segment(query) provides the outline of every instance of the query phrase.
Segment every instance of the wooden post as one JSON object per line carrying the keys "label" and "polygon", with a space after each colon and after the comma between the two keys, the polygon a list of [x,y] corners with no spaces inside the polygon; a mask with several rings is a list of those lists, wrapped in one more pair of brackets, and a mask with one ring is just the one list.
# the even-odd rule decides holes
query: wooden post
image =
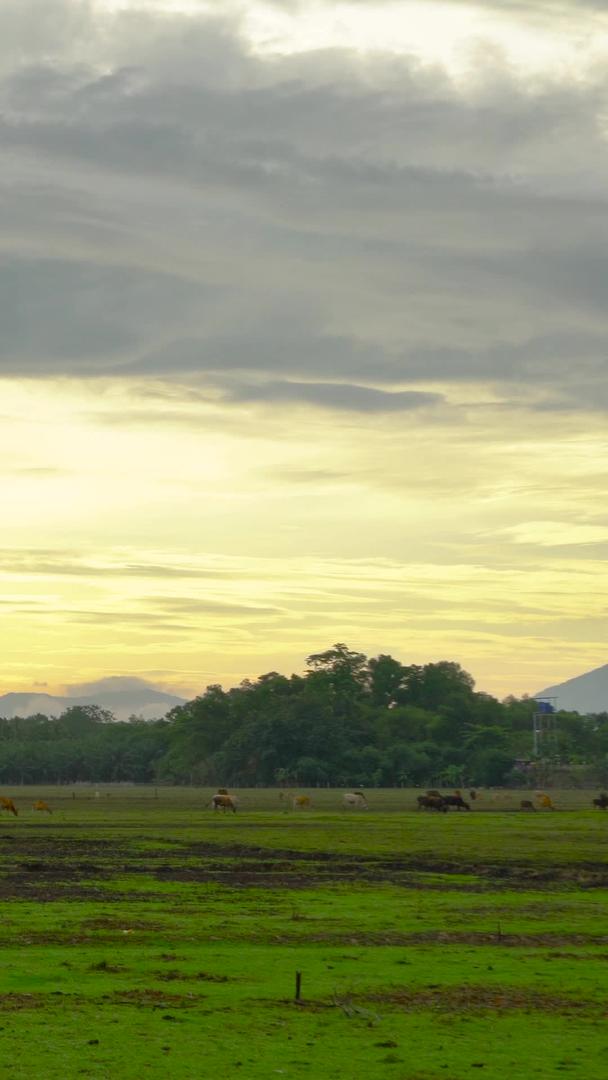
{"label": "wooden post", "polygon": [[301,999],[301,986],[302,974],[300,971],[296,971],[295,976],[295,999],[298,1003]]}

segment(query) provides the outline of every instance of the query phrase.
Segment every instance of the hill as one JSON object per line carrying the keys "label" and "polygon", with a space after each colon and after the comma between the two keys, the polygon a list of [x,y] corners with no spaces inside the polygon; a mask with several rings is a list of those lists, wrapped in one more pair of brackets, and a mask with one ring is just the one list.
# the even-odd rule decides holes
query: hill
{"label": "hill", "polygon": [[148,719],[161,718],[175,706],[184,704],[185,699],[158,689],[144,680],[132,678],[112,677],[71,690],[64,696],[57,696],[40,693],[7,693],[0,696],[0,717],[11,718],[18,716],[26,717],[39,713],[49,716],[58,716],[68,708],[74,706],[95,705],[108,710],[119,720],[125,720],[134,715]]}
{"label": "hill", "polygon": [[539,692],[536,696],[556,697],[557,708],[569,711],[577,711],[582,714],[608,712],[608,663],[598,668],[566,681],[546,688]]}

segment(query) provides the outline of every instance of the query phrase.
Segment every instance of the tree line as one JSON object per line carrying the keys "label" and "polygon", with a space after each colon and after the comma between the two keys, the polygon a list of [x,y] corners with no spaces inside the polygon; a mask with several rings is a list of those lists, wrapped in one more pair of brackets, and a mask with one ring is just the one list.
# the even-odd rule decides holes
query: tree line
{"label": "tree line", "polygon": [[554,740],[543,760],[532,762],[532,717],[536,707],[533,699],[510,697],[501,702],[489,694],[476,691],[473,678],[455,661],[406,666],[388,654],[369,658],[341,643],[308,657],[305,674],[286,676],[273,671],[226,691],[219,685],[208,686],[204,693],[157,720],[130,719],[122,722],[98,706],[72,706],[56,717],[41,715],[0,719],[0,783],[118,782],[250,786],[292,785],[317,786],[532,785],[561,775],[564,782],[608,783],[608,713],[589,716],[563,712],[556,714]]}

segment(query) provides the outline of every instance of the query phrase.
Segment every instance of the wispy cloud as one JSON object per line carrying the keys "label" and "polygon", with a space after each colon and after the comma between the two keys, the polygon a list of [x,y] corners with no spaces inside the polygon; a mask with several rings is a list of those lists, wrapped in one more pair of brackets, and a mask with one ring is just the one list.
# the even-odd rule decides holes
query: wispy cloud
{"label": "wispy cloud", "polygon": [[318,406],[326,408],[360,412],[406,412],[439,404],[443,400],[441,395],[414,391],[392,392],[357,385],[334,383],[302,383],[287,381],[276,381],[259,384],[236,384],[227,389],[225,396],[230,400],[240,402],[257,402],[268,403],[279,402]]}

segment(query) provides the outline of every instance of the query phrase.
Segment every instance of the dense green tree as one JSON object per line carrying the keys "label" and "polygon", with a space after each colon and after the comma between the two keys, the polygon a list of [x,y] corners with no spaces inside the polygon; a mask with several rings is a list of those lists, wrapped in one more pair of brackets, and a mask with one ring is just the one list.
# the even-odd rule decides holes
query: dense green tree
{"label": "dense green tree", "polygon": [[94,705],[75,705],[66,709],[59,717],[57,722],[59,731],[67,736],[78,737],[91,733],[99,725],[113,722],[114,718],[111,712]]}
{"label": "dense green tree", "polygon": [[447,661],[407,666],[385,653],[371,659],[341,643],[308,657],[306,674],[288,676],[272,671],[229,690],[213,684],[189,702],[172,710],[164,720],[146,721],[136,717],[117,723],[109,712],[94,706],[72,705],[57,717],[0,718],[0,780],[2,784],[130,781],[246,785],[290,784],[405,785],[490,785],[547,776],[547,769],[568,767],[573,778],[587,776],[608,782],[608,713],[587,717],[572,713],[556,714],[556,763],[516,774],[516,762],[531,758],[533,700],[508,698],[502,704],[490,695],[475,691],[473,679],[458,663]]}
{"label": "dense green tree", "polygon": [[470,761],[468,765],[468,774],[474,784],[486,786],[501,786],[512,769],[514,763],[512,754],[504,750],[498,749],[484,749],[477,752]]}
{"label": "dense green tree", "polygon": [[370,659],[368,664],[370,697],[373,705],[391,707],[398,703],[405,686],[406,670],[402,664],[389,655],[382,654],[376,658]]}

